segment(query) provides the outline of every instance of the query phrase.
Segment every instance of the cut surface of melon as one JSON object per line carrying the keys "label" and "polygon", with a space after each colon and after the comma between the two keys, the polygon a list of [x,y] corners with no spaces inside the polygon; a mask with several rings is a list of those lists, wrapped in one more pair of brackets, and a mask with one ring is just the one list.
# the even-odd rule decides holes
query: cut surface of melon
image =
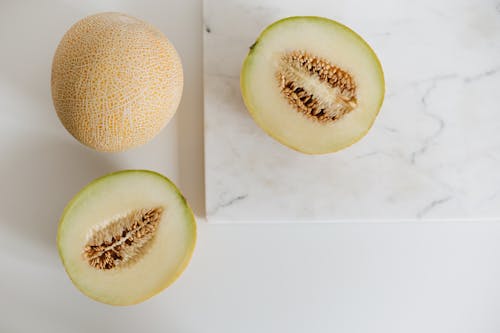
{"label": "cut surface of melon", "polygon": [[359,35],[340,23],[322,17],[290,17],[274,23],[264,30],[252,46],[243,64],[240,78],[243,101],[256,123],[275,139],[289,147],[305,153],[316,154],[333,152],[353,144],[366,134],[375,120],[383,101],[385,88],[383,72],[379,61],[372,49]]}
{"label": "cut surface of melon", "polygon": [[196,239],[196,226],[193,214],[186,201],[174,184],[162,175],[150,171],[140,170],[126,170],[104,176],[92,182],[73,198],[66,207],[60,221],[57,240],[59,252],[65,268],[74,285],[88,296],[100,302],[115,305],[128,305],[138,303],[158,293],[172,283],[183,272],[191,257]]}

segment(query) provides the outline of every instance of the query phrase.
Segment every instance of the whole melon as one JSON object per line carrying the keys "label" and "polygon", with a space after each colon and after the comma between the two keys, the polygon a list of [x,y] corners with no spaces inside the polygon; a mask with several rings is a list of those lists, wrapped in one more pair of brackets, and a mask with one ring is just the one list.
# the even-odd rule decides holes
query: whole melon
{"label": "whole melon", "polygon": [[180,102],[183,88],[183,72],[180,58],[174,47],[160,31],[146,22],[124,14],[111,12],[93,15],[80,20],[67,31],[60,42],[55,53],[52,66],[51,86],[53,102],[58,116],[65,128],[80,142],[99,151],[115,152],[124,150],[144,144],[157,135],[174,115]]}

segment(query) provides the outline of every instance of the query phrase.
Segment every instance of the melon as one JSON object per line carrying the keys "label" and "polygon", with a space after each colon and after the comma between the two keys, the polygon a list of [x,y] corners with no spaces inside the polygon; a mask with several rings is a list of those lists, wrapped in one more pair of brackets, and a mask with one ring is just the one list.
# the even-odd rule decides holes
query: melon
{"label": "melon", "polygon": [[113,305],[129,305],[141,302],[160,292],[176,280],[186,267],[192,255],[196,239],[196,223],[192,212],[185,199],[175,185],[168,179],[160,174],[145,170],[125,170],[106,175],[92,182],[81,190],[67,205],[60,220],[57,236],[57,245],[61,259],[66,271],[74,285],[87,296],[100,302]]}
{"label": "melon", "polygon": [[183,71],[179,55],[174,47],[160,30],[141,20],[121,13],[101,13],[84,18],[73,25],[65,34],[57,47],[52,64],[51,89],[54,106],[60,120],[69,133],[85,145],[100,151],[112,152],[121,151],[145,144],[158,134],[174,115],[180,102],[183,88]]}
{"label": "melon", "polygon": [[383,71],[379,60],[370,46],[356,33],[342,24],[324,17],[298,16],[279,20],[265,29],[251,47],[242,67],[240,79],[243,101],[254,120],[269,135],[288,147],[304,153],[319,154],[334,152],[349,146],[356,142],[366,134],[373,124],[383,102],[385,87]]}

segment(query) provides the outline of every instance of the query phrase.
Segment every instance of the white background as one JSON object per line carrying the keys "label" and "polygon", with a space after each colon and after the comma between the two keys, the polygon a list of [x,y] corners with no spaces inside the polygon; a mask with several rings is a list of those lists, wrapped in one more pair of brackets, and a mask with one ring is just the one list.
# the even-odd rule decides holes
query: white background
{"label": "white background", "polygon": [[[105,173],[124,168],[149,168],[166,174],[181,187],[198,216],[204,215],[202,81],[202,14],[200,1],[50,1],[4,1],[0,1],[0,262],[0,332],[332,332],[409,333],[413,332],[500,333],[500,223],[442,223],[312,224],[208,225],[199,217],[199,241],[192,262],[181,278],[163,293],[138,306],[118,308],[100,304],[86,298],[72,286],[59,261],[55,244],[57,220],[65,204],[84,184]],[[59,124],[50,100],[50,74],[51,58],[59,40],[72,23],[88,14],[111,10],[124,12],[145,19],[160,28],[176,46],[183,60],[185,71],[185,93],[177,115],[160,136],[144,147],[120,154],[101,154],[80,146]]]}

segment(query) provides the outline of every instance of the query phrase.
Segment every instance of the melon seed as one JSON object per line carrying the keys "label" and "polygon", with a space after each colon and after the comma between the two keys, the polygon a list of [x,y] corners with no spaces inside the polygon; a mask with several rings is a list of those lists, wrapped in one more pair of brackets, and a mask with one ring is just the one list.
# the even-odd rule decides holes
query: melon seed
{"label": "melon seed", "polygon": [[351,74],[331,64],[326,60],[303,51],[296,50],[282,55],[280,59],[280,65],[276,75],[281,92],[295,109],[308,117],[324,123],[334,122],[341,118],[356,108],[357,104],[356,93],[356,84]]}
{"label": "melon seed", "polygon": [[89,265],[97,269],[106,270],[122,266],[135,260],[140,259],[153,239],[161,218],[163,210],[161,206],[149,209],[143,209],[135,210],[122,217],[113,220],[100,228],[93,230],[83,250],[83,255]]}

